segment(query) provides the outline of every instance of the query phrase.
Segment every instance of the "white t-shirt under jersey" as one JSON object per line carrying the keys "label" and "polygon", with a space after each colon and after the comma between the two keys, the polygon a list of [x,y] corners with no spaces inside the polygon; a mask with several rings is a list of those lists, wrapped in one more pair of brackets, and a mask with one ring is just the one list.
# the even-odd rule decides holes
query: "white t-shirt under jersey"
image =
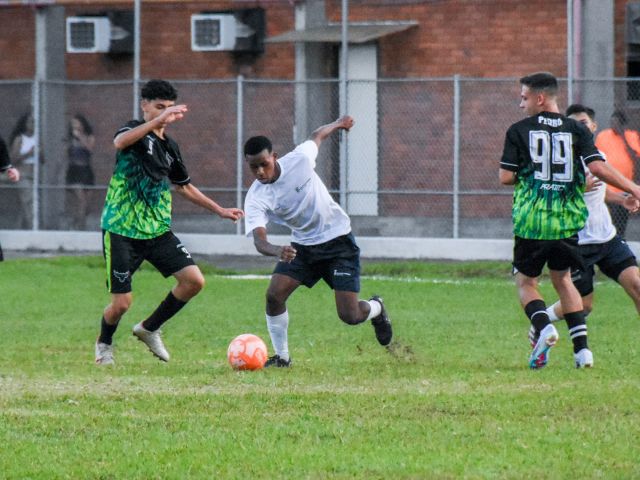
{"label": "white t-shirt under jersey", "polygon": [[256,180],[251,186],[245,199],[245,226],[248,237],[256,227],[265,227],[269,221],[286,226],[292,230],[292,241],[304,245],[315,245],[323,243],[351,232],[350,219],[338,204],[333,200],[326,187],[315,171],[318,148],[314,141],[308,140],[299,145],[291,152],[277,160],[281,170],[279,178],[274,183],[264,184]]}
{"label": "white t-shirt under jersey", "polygon": [[599,186],[590,191],[585,192],[584,196],[588,211],[588,216],[584,228],[578,232],[580,245],[587,244],[598,244],[605,243],[612,239],[616,234],[616,230],[605,202],[606,184],[602,181]]}

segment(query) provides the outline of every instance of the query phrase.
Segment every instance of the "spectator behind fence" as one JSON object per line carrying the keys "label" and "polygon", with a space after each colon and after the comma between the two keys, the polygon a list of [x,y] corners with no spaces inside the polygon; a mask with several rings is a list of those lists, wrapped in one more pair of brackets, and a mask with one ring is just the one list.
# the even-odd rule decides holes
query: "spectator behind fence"
{"label": "spectator behind fence", "polygon": [[84,115],[76,114],[70,119],[67,141],[68,164],[66,174],[66,184],[71,187],[68,191],[71,197],[70,205],[71,209],[72,228],[80,230],[85,229],[86,223],[89,189],[85,187],[95,185],[95,179],[91,159],[95,141],[92,127]]}
{"label": "spectator behind fence", "polygon": [[[6,144],[3,138],[0,137],[0,173],[6,173],[9,180],[13,182],[17,182],[20,178],[19,172],[16,168],[12,166]],[[3,252],[0,245],[0,261],[4,261]]]}
{"label": "spectator behind fence", "polygon": [[20,117],[13,130],[10,137],[10,156],[12,164],[21,171],[19,183],[18,184],[19,213],[18,228],[28,229],[32,227],[33,223],[33,191],[32,191],[36,161],[36,141],[34,131],[34,119],[31,112],[27,112]]}
{"label": "spectator behind fence", "polygon": [[[629,179],[635,179],[640,172],[640,137],[637,131],[627,128],[628,120],[626,114],[621,110],[616,109],[611,115],[610,128],[604,130],[597,135],[595,143],[599,150],[605,154],[607,161]],[[609,207],[614,225],[619,235],[625,237],[629,213],[625,206],[609,203]],[[613,193],[622,193],[619,189],[612,186],[607,186]]]}

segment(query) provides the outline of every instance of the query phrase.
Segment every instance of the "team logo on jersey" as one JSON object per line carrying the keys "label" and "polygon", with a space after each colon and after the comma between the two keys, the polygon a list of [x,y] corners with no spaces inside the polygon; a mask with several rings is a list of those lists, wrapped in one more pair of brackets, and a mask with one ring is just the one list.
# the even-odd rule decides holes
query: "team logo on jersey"
{"label": "team logo on jersey", "polygon": [[168,165],[171,166],[171,164],[176,160],[167,152],[166,151],[165,158],[166,160]]}
{"label": "team logo on jersey", "polygon": [[130,273],[129,271],[123,272],[119,272],[115,270],[113,270],[113,276],[117,278],[117,279],[120,283],[124,283],[130,275]]}
{"label": "team logo on jersey", "polygon": [[296,192],[300,193],[299,192],[311,181],[311,178],[309,178],[301,185],[295,188]]}
{"label": "team logo on jersey", "polygon": [[351,276],[351,273],[349,272],[341,272],[336,269],[334,269],[333,275],[336,277],[340,277]]}

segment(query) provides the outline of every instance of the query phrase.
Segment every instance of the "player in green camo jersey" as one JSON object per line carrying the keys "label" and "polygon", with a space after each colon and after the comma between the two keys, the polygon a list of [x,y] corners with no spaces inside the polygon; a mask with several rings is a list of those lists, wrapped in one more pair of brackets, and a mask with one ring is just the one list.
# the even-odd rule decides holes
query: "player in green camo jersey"
{"label": "player in green camo jersey", "polygon": [[514,185],[513,216],[515,241],[513,266],[521,304],[539,336],[529,358],[529,367],[534,369],[546,366],[548,349],[558,341],[558,332],[549,320],[544,302],[538,288],[538,278],[546,263],[554,287],[560,298],[572,339],[577,367],[593,366],[593,357],[587,342],[587,331],[581,297],[571,280],[570,267],[582,267],[582,259],[578,251],[577,233],[584,225],[587,215],[584,193],[585,174],[583,165],[588,165],[592,174],[640,199],[640,188],[607,164],[594,145],[591,133],[579,122],[561,115],[557,104],[558,82],[551,73],[541,72],[521,78],[520,106],[528,117],[511,126],[507,132],[499,173],[500,182],[505,185]]}
{"label": "player in green camo jersey", "polygon": [[184,105],[176,105],[177,92],[170,83],[162,80],[151,80],[144,85],[141,94],[144,121],[131,120],[116,132],[114,142],[117,152],[114,173],[110,181],[102,216],[103,248],[107,269],[107,285],[112,298],[103,313],[100,333],[95,346],[95,360],[98,365],[114,364],[112,340],[120,320],[132,304],[131,277],[145,259],[167,277],[173,275],[177,282],[164,300],[148,318],[134,326],[133,333],[159,360],[168,361],[169,355],[161,339],[159,327],[174,315],[204,287],[204,278],[186,248],[171,231],[171,183],[175,186],[176,191],[189,201],[227,219],[236,221],[243,216],[242,210],[235,208],[223,208],[192,185],[177,143],[166,134],[167,126],[183,118],[188,108]]}

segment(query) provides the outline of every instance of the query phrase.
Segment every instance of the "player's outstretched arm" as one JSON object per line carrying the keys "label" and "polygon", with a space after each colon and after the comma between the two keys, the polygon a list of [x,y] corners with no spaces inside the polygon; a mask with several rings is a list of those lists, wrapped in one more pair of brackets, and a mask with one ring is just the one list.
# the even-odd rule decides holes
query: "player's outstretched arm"
{"label": "player's outstretched arm", "polygon": [[238,220],[244,216],[244,212],[238,208],[228,208],[222,207],[210,198],[203,194],[198,188],[191,184],[177,186],[176,191],[189,201],[210,211],[223,218],[231,220],[235,223]]}
{"label": "player's outstretched arm", "polygon": [[592,174],[604,181],[608,184],[627,192],[634,196],[635,198],[640,200],[640,186],[630,180],[609,164],[601,160],[596,160],[589,163],[588,167]]}
{"label": "player's outstretched arm", "polygon": [[331,123],[318,127],[309,137],[309,139],[315,142],[319,147],[322,141],[333,133],[338,130],[344,130],[349,131],[355,123],[353,118],[349,115],[345,115]]}
{"label": "player's outstretched arm", "polygon": [[274,256],[278,257],[280,261],[287,262],[291,262],[295,257],[297,252],[293,246],[289,245],[280,246],[271,244],[268,240],[267,235],[266,228],[262,227],[258,227],[253,230],[253,233],[254,244],[258,252],[266,256]]}
{"label": "player's outstretched arm", "polygon": [[166,127],[167,125],[183,118],[188,109],[186,105],[182,104],[180,105],[174,105],[165,109],[160,115],[132,129],[121,133],[114,138],[113,142],[116,149],[121,150],[133,144],[152,131],[156,130],[160,130]]}

